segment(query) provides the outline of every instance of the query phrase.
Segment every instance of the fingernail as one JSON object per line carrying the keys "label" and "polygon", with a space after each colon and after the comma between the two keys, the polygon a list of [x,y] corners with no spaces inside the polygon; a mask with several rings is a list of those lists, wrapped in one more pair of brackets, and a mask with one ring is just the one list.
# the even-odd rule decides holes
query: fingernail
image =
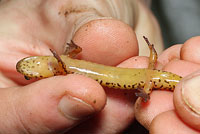
{"label": "fingernail", "polygon": [[200,76],[195,76],[197,77],[193,77],[188,79],[183,82],[182,87],[182,97],[185,103],[191,110],[197,114],[199,114],[200,116]]}
{"label": "fingernail", "polygon": [[63,96],[58,105],[58,107],[61,113],[67,118],[69,118],[73,120],[78,120],[83,119],[87,117],[93,113],[95,112],[94,108],[90,105],[80,99],[78,99],[78,98],[67,95],[66,95],[64,96]]}

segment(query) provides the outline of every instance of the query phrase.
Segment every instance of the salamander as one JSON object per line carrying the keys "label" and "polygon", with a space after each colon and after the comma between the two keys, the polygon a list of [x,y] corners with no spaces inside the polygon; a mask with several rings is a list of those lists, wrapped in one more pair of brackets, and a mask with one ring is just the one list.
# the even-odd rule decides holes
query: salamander
{"label": "salamander", "polygon": [[145,36],[144,38],[148,45],[150,50],[149,63],[148,68],[140,68],[136,69],[132,68],[124,68],[108,66],[87,61],[72,58],[82,50],[82,49],[73,42],[68,43],[68,47],[65,55],[58,55],[55,51],[51,50],[54,56],[33,56],[25,58],[19,61],[16,66],[17,71],[25,76],[26,79],[37,78],[41,79],[58,75],[74,74],[78,74],[86,76],[91,78],[97,81],[103,86],[111,88],[122,89],[128,89],[133,90],[135,89],[140,92],[136,92],[136,96],[142,97],[145,102],[149,99],[149,95],[153,89],[160,89],[173,91],[176,85],[181,79],[182,77],[173,73],[160,70],[156,70],[155,67],[157,59],[157,54],[154,48],[153,44],[151,44]]}

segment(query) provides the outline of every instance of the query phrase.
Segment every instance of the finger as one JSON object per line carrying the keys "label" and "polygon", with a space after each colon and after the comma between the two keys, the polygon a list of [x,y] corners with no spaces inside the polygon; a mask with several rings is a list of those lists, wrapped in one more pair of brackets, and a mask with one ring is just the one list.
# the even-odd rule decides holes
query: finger
{"label": "finger", "polygon": [[180,53],[182,45],[180,44],[178,45],[174,45],[170,47],[161,53],[161,55],[159,55],[158,60],[164,67],[167,63],[168,63],[173,60],[180,59]]}
{"label": "finger", "polygon": [[199,90],[200,86],[199,84],[200,78],[199,76],[200,74],[199,70],[198,72],[192,74],[186,77],[178,84],[174,93],[174,103],[178,114],[185,123],[194,128],[198,130],[200,130],[200,103],[199,105],[200,94]]}
{"label": "finger", "polygon": [[191,38],[185,42],[181,49],[181,53],[180,53],[182,61],[183,60],[184,60],[198,64],[200,63],[200,54],[199,56],[200,50],[200,36],[196,36],[196,37]]}
{"label": "finger", "polygon": [[[1,56],[0,63],[0,68],[3,75],[7,77],[16,82],[20,79],[20,78],[15,69],[16,64],[19,59],[32,55],[50,55],[49,48],[54,44],[58,46],[63,46],[64,40],[64,35],[60,34],[65,32],[63,30],[66,25],[62,23],[64,20],[64,16],[62,20],[57,14],[53,14],[54,18],[49,14],[57,11],[51,11],[56,8],[43,8],[47,6],[47,1],[43,2],[39,0],[37,2],[31,1],[26,2],[24,0],[20,1],[6,1],[1,5],[0,14],[1,19],[0,22],[0,58]],[[42,4],[44,6],[41,6],[41,2]],[[54,19],[49,19],[52,17]],[[13,9],[12,11],[9,9]],[[48,11],[45,10],[48,9]]]}
{"label": "finger", "polygon": [[72,134],[75,133],[89,133],[94,134],[92,133],[99,134],[103,134],[101,133],[109,134],[113,134],[118,133],[122,131],[130,125],[130,124],[134,119],[134,112],[133,108],[134,104],[134,98],[132,93],[128,92],[118,91],[115,89],[106,89],[106,93],[108,96],[106,105],[104,109],[93,118],[88,121],[86,122],[88,123],[83,123],[76,127],[70,131]]}
{"label": "finger", "polygon": [[176,111],[169,111],[158,115],[153,121],[150,127],[150,134],[199,134],[199,131],[197,131],[189,127],[180,120],[180,119],[175,112]]}
{"label": "finger", "polygon": [[103,89],[94,81],[88,78],[82,76],[74,75],[70,75],[63,77],[63,76],[46,79],[38,81],[26,86],[22,87],[18,87],[2,90],[0,95],[2,100],[0,104],[1,105],[0,128],[0,133],[47,133],[54,133],[68,130],[76,125],[82,121],[86,119],[102,109],[105,105],[106,97]]}
{"label": "finger", "polygon": [[136,118],[140,123],[141,124],[147,129],[149,129],[152,121],[156,116],[163,112],[174,109],[173,102],[173,94],[171,92],[165,91],[153,91],[150,95],[150,100],[148,102],[144,103],[141,98],[137,99],[137,100],[135,104],[135,114]]}
{"label": "finger", "polygon": [[124,23],[120,21],[112,19],[105,19],[103,20],[95,20],[88,23],[82,26],[75,34],[73,39],[78,45],[82,47],[83,50],[79,58],[103,64],[110,65],[116,65],[129,58],[133,56],[139,55],[138,54],[138,46],[136,36],[131,27]]}
{"label": "finger", "polygon": [[200,69],[200,65],[195,63],[183,60],[174,60],[170,62],[163,67],[163,68],[164,71],[168,71],[179,75],[183,77],[188,75]]}

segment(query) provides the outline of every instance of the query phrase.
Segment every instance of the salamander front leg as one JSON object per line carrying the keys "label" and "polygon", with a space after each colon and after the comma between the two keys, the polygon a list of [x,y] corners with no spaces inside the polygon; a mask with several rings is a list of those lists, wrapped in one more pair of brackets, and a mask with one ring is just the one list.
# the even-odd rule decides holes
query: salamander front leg
{"label": "salamander front leg", "polygon": [[73,58],[79,53],[82,51],[82,48],[77,45],[71,40],[71,43],[67,43],[66,49],[64,53],[64,54],[69,56],[69,57]]}
{"label": "salamander front leg", "polygon": [[[67,74],[68,74],[65,64],[60,57],[54,50],[50,49],[50,50],[55,58],[57,59],[58,63],[58,64],[63,71],[64,72]],[[55,72],[54,75],[56,75]]]}
{"label": "salamander front leg", "polygon": [[[70,42],[72,43],[67,43],[68,46],[66,48],[65,54],[70,57],[72,58],[76,56],[76,55],[82,51],[81,47],[80,47],[77,45],[72,41]],[[64,63],[60,57],[54,50],[50,49],[50,50],[54,56],[57,60],[60,68],[62,73],[63,72],[65,73],[63,74],[68,74],[68,71],[67,71],[65,63]],[[56,73],[53,74],[56,75]]]}

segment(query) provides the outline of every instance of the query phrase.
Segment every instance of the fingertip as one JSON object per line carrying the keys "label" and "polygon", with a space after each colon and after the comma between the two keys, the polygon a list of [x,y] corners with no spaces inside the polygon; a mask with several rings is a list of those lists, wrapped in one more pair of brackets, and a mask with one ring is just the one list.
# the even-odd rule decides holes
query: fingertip
{"label": "fingertip", "polygon": [[150,96],[150,100],[148,102],[144,103],[140,98],[136,101],[135,106],[135,115],[137,120],[147,129],[149,129],[151,123],[154,118],[161,113],[166,111],[174,109],[173,104],[173,96],[171,92],[165,91],[153,91]]}
{"label": "fingertip", "polygon": [[199,101],[200,97],[200,83],[199,85],[200,77],[200,73],[198,72],[189,76],[188,76],[181,81],[176,87],[176,89],[174,93],[174,104],[178,114],[184,122],[190,126],[198,130],[200,130],[200,105]]}
{"label": "fingertip", "polygon": [[180,55],[182,60],[184,60],[196,63],[198,63],[199,65],[200,61],[200,54],[199,56],[200,50],[200,36],[195,36],[197,37],[193,37],[186,41],[183,45],[181,49],[181,51]]}
{"label": "fingertip", "polygon": [[75,34],[73,40],[79,45],[83,48],[83,49],[82,53],[78,56],[82,59],[108,65],[116,65],[125,60],[133,56],[138,55],[138,45],[135,33],[134,32],[131,27],[124,23],[120,21],[113,19],[103,19],[101,20],[94,20],[89,22],[81,27]]}
{"label": "fingertip", "polygon": [[181,134],[198,134],[199,132],[193,129],[192,129],[186,125],[180,120],[175,112],[176,111],[169,111],[159,114],[156,118],[155,117],[151,124],[150,129],[150,134],[176,134],[174,133]]}
{"label": "fingertip", "polygon": [[185,77],[183,76],[187,76],[187,75],[192,73],[200,69],[200,65],[187,61],[181,60],[172,60],[172,61],[165,65],[163,68],[164,71],[168,71],[179,75]]}
{"label": "fingertip", "polygon": [[161,65],[165,65],[164,66],[171,61],[176,59],[180,59],[180,52],[182,45],[183,44],[176,44],[178,45],[174,45],[168,48],[164,51],[160,54],[162,55],[159,55],[158,60],[158,61],[163,64]]}
{"label": "fingertip", "polygon": [[136,57],[132,57],[124,61],[118,65],[118,67],[129,68],[147,68],[149,63],[149,58],[144,56],[134,56]]}

